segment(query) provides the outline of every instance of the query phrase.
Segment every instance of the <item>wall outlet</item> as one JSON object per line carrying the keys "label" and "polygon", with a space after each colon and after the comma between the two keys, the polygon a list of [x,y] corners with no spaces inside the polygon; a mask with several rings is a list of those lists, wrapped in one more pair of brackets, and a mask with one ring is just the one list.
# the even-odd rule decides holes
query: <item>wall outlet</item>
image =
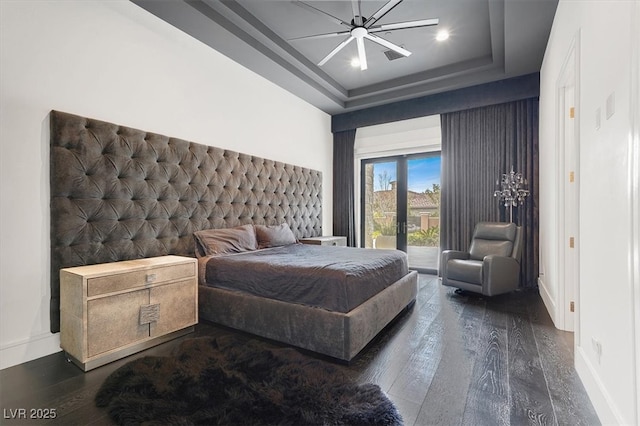
{"label": "wall outlet", "polygon": [[599,365],[601,361],[602,351],[602,346],[601,342],[594,337],[592,337],[592,346],[598,363]]}

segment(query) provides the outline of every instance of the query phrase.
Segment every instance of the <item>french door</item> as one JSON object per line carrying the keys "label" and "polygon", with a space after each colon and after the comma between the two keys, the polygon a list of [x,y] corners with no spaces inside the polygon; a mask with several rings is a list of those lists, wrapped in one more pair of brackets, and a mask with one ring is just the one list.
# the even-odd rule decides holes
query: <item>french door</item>
{"label": "french door", "polygon": [[361,247],[377,249],[398,249],[407,252],[410,268],[428,272],[437,272],[439,255],[440,165],[440,152],[378,158],[361,160]]}

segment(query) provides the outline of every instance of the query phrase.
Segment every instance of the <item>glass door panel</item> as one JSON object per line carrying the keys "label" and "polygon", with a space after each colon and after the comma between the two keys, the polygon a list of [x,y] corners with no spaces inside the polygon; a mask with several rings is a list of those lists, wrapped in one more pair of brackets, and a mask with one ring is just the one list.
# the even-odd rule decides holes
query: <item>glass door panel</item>
{"label": "glass door panel", "polygon": [[395,249],[397,245],[398,219],[397,199],[397,161],[366,162],[363,164],[362,225],[362,246],[367,248],[388,249]]}
{"label": "glass door panel", "polygon": [[407,245],[406,250],[409,261],[409,266],[416,269],[437,270],[439,258],[440,205],[440,154],[418,157],[409,157],[406,162],[407,172],[407,192],[406,196],[407,214],[406,226],[407,238]]}

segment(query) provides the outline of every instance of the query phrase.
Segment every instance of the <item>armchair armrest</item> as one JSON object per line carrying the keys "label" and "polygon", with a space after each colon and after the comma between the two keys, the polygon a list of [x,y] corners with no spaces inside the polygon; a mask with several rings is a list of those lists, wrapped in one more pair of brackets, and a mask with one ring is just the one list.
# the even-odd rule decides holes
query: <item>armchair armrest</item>
{"label": "armchair armrest", "polygon": [[469,253],[460,251],[452,250],[444,250],[441,254],[439,269],[438,274],[444,281],[447,279],[447,262],[452,259],[462,259],[464,260],[469,259]]}
{"label": "armchair armrest", "polygon": [[506,257],[494,255],[487,255],[483,260],[483,294],[491,296],[515,290],[519,287],[520,263],[512,257]]}

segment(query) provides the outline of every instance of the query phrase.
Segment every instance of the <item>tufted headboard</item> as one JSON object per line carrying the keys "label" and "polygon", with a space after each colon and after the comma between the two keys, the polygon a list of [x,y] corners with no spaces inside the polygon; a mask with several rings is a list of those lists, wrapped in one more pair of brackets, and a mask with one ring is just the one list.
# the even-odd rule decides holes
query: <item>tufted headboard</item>
{"label": "tufted headboard", "polygon": [[59,270],[66,267],[172,254],[194,256],[193,232],[204,229],[230,227],[248,223],[272,225],[287,222],[298,238],[322,235],[321,172],[222,149],[208,146],[52,110],[50,117],[51,133],[50,161],[51,209],[51,292],[50,315],[52,332],[59,332]]}

